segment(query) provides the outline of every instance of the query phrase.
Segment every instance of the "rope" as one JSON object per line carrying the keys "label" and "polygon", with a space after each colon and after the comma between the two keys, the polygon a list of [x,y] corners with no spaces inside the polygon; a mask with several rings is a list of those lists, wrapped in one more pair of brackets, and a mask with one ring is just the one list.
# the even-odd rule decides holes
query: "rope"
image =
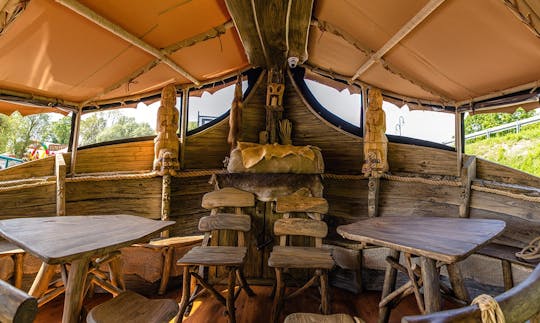
{"label": "rope", "polygon": [[194,171],[178,172],[174,177],[182,178],[189,177],[193,177],[210,176],[216,174],[226,174],[229,172],[225,169],[209,169],[207,170],[198,170]]}
{"label": "rope", "polygon": [[349,175],[337,174],[325,173],[320,175],[325,179],[347,180],[355,180],[362,179],[366,179],[369,178],[363,175]]}
{"label": "rope", "polygon": [[526,261],[540,259],[540,236],[531,241],[530,243],[519,252],[518,252],[514,255],[518,258]]}
{"label": "rope", "polygon": [[471,188],[477,191],[486,192],[509,197],[526,201],[533,202],[540,202],[540,196],[528,196],[528,195],[509,192],[497,189],[485,187],[484,186],[472,185]]}
{"label": "rope", "polygon": [[43,186],[54,185],[57,183],[53,181],[42,181],[40,182],[39,182],[27,184],[16,185],[14,186],[0,187],[0,192],[6,192],[10,191],[23,189],[37,187]]}
{"label": "rope", "polygon": [[462,185],[461,181],[449,180],[429,179],[418,177],[407,177],[388,174],[384,173],[380,176],[385,179],[403,182],[411,182],[429,184],[434,185],[438,185],[442,184],[443,185],[454,186],[458,187]]}
{"label": "rope", "polygon": [[16,185],[29,184],[39,182],[55,181],[56,180],[56,176],[48,176],[50,177],[34,178],[23,179],[17,180],[13,180],[0,182],[0,187],[12,187]]}
{"label": "rope", "polygon": [[157,177],[157,172],[147,172],[149,173],[130,174],[126,174],[104,175],[85,176],[66,178],[66,182],[83,182],[87,181],[92,182],[103,181],[116,180],[143,179]]}
{"label": "rope", "polygon": [[482,294],[477,297],[473,300],[471,304],[478,304],[481,312],[481,317],[482,323],[505,323],[505,318],[503,313],[499,305],[496,300],[492,297],[486,294]]}

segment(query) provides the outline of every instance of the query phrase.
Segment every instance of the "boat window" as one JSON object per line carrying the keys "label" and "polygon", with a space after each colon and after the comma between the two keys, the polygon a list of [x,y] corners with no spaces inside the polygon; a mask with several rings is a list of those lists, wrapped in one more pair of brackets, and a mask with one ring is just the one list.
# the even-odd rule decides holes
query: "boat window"
{"label": "boat window", "polygon": [[[234,97],[235,84],[234,82],[220,89],[215,91],[211,88],[208,90],[201,90],[190,92],[188,108],[188,120],[187,131],[192,133],[204,126],[209,126],[217,122],[227,115],[228,111],[229,111]],[[242,82],[242,86],[243,94],[248,89],[248,81],[246,80]]]}
{"label": "boat window", "polygon": [[485,159],[526,172],[540,176],[540,108],[535,110],[527,111],[520,108],[513,113],[478,113],[473,115],[467,114],[464,119],[465,141],[465,154],[474,155]]}
{"label": "boat window", "polygon": [[54,155],[59,152],[66,152],[70,138],[71,130],[71,114],[66,116],[56,113],[48,113],[22,116],[18,111],[9,116],[0,114],[0,169],[5,168],[28,161],[45,158]]}
{"label": "boat window", "polygon": [[407,142],[409,138],[417,139],[437,144],[443,148],[444,146],[451,147],[455,147],[455,115],[452,113],[418,110],[410,110],[408,106],[399,107],[385,100],[382,105],[386,115],[386,133],[391,141],[398,142]]}
{"label": "boat window", "polygon": [[318,102],[328,111],[336,116],[343,121],[360,128],[361,120],[361,94],[351,93],[348,88],[341,91],[329,86],[309,79],[305,79],[305,83],[310,91]]}
{"label": "boat window", "polygon": [[[157,110],[160,105],[160,100],[149,105],[140,102],[135,108],[109,109],[110,110],[95,111],[84,113],[81,117],[79,140],[79,146],[85,146],[110,141],[119,140],[138,137],[155,136]],[[177,109],[179,108],[180,100],[181,99],[177,98]]]}

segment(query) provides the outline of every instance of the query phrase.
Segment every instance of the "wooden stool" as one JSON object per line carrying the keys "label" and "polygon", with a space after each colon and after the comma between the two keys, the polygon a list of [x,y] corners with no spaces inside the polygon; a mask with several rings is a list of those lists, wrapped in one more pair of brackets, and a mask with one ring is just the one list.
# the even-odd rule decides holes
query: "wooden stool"
{"label": "wooden stool", "polygon": [[115,323],[119,322],[142,323],[163,323],[171,321],[178,313],[178,305],[173,299],[149,299],[131,291],[125,291],[114,298],[93,308],[88,314],[86,319],[88,323]]}
{"label": "wooden stool", "polygon": [[0,243],[0,257],[6,256],[7,257],[12,257],[14,264],[14,286],[19,289],[22,289],[23,269],[24,251],[6,240],[2,240]]}

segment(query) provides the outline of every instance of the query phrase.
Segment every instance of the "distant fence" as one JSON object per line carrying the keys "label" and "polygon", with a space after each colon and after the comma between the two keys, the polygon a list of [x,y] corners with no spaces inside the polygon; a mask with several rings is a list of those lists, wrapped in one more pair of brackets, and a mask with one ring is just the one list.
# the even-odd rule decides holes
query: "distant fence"
{"label": "distant fence", "polygon": [[[509,123],[494,127],[482,130],[472,133],[465,135],[465,140],[474,139],[474,138],[483,137],[489,138],[493,134],[507,130],[515,129],[516,133],[520,131],[522,126],[536,123],[540,122],[540,115],[539,115],[528,118],[519,120]],[[449,141],[442,144],[449,144],[454,143],[454,141]]]}
{"label": "distant fence", "polygon": [[23,160],[7,156],[0,155],[0,169],[3,168],[7,168],[12,165],[17,164],[23,163]]}

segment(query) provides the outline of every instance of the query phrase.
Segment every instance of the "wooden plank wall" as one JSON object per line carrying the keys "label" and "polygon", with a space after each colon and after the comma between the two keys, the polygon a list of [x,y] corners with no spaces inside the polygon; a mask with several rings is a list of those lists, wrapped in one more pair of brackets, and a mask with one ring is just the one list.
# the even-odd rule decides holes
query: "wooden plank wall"
{"label": "wooden plank wall", "polygon": [[[322,119],[306,103],[291,80],[287,78],[284,102],[285,107],[284,116],[293,122],[293,142],[297,145],[315,145],[322,149],[327,173],[344,174],[360,174],[363,159],[362,138],[346,133]],[[161,195],[161,178],[157,178],[77,183],[66,183],[67,214],[127,213],[159,219]],[[427,215],[457,216],[463,188],[458,187],[394,181],[381,179],[379,209],[381,216],[395,215],[400,216]],[[471,194],[471,218],[493,218],[506,220],[509,228],[499,240],[510,245],[521,246],[540,233],[540,205],[536,202],[528,202],[510,197],[473,190]],[[153,158],[153,140],[147,140],[80,150],[77,161],[77,173],[133,171],[150,171]],[[389,161],[391,171],[420,175],[436,175],[455,176],[456,155],[452,152],[431,148],[392,143],[389,146]],[[338,225],[356,221],[367,216],[367,179],[334,179],[327,177],[323,179],[324,193],[330,204],[328,220],[332,231]],[[178,221],[170,234],[177,235],[197,233],[197,220],[208,212],[200,207],[202,195],[214,188],[208,183],[209,175],[189,178],[173,178],[171,193],[171,218]],[[229,123],[227,119],[208,129],[188,137],[185,149],[185,167],[191,169],[214,169],[223,167],[222,161],[228,155],[229,147],[226,141]],[[55,185],[50,185],[0,193],[0,218],[55,215]],[[266,75],[263,73],[249,97],[245,100],[242,130],[243,141],[258,142],[258,132],[264,128],[265,116]],[[477,161],[477,178],[540,188],[540,178],[482,160]],[[54,175],[54,158],[47,158],[13,167],[0,171],[0,181],[37,177]],[[65,162],[69,164],[69,154],[65,154]]]}

